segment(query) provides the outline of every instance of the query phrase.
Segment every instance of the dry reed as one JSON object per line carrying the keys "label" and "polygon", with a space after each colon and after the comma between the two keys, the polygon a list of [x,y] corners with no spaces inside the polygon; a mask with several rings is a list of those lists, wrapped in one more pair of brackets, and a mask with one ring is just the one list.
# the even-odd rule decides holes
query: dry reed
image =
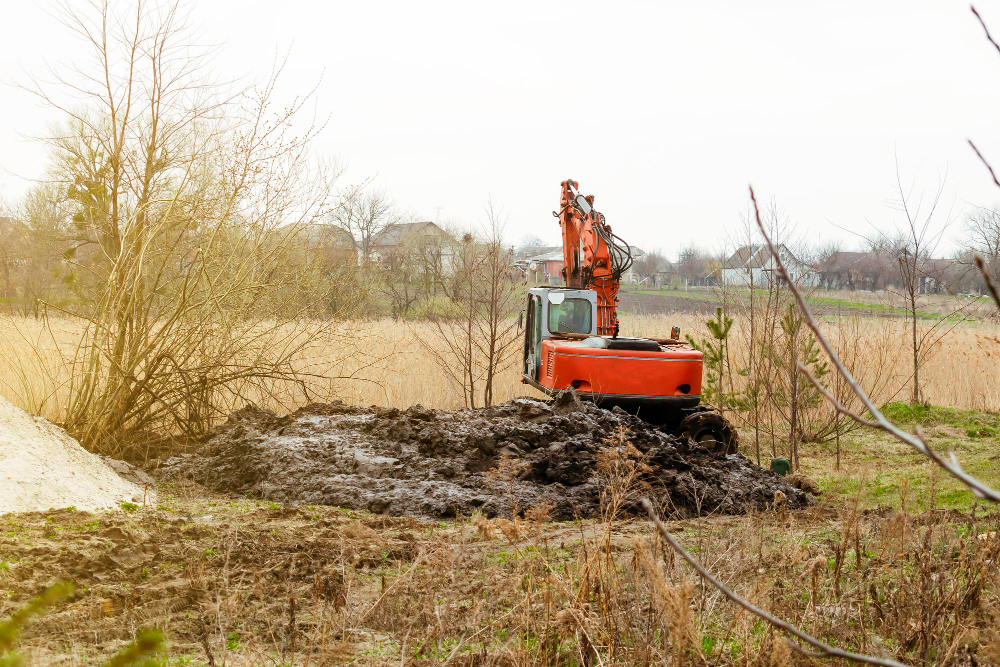
{"label": "dry reed", "polygon": [[[278,410],[291,410],[313,400],[342,400],[350,404],[402,407],[418,404],[445,409],[463,406],[462,390],[446,379],[417,340],[434,340],[435,331],[430,323],[380,320],[345,323],[338,335],[324,344],[312,345],[310,357],[298,360],[314,377],[307,395],[298,386],[275,386],[270,396],[249,395],[232,398],[234,410],[250,400]],[[79,334],[67,320],[50,320],[51,336],[39,321],[23,318],[0,317],[0,395],[21,407],[56,422],[63,421],[68,367],[51,341],[54,337],[63,345],[71,345]],[[936,345],[924,372],[926,398],[931,404],[1000,412],[1000,325],[983,322],[966,322],[957,327]],[[880,356],[886,360],[881,368],[862,369],[859,373],[862,384],[875,370],[893,376],[882,393],[873,397],[878,403],[905,396],[909,371],[905,334],[900,320],[877,318],[863,319],[856,335],[871,337],[872,345],[889,345]],[[675,324],[696,335],[705,335],[704,317],[688,314],[664,315],[626,315],[622,317],[623,334],[661,337]],[[534,389],[520,383],[519,364],[505,369],[497,381],[496,401],[503,401],[521,395],[539,395]],[[737,323],[733,330],[735,355],[745,334]],[[835,323],[826,325],[836,346],[840,334]]]}

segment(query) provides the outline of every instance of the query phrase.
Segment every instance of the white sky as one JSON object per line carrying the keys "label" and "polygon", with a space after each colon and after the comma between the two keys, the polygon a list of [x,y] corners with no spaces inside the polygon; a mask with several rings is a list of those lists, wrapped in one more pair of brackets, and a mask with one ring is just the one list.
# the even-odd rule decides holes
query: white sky
{"label": "white sky", "polygon": [[[591,194],[618,234],[632,244],[673,254],[689,241],[714,248],[739,221],[750,182],[764,199],[774,197],[809,241],[851,237],[836,226],[862,231],[892,225],[896,156],[906,183],[929,197],[947,174],[943,213],[959,217],[964,207],[1000,201],[1000,194],[965,142],[970,137],[1000,167],[1000,60],[964,1],[718,2],[424,2],[268,0],[200,0],[193,13],[207,40],[225,44],[215,64],[220,74],[260,76],[270,68],[276,52],[293,51],[283,89],[290,94],[312,86],[320,77],[319,106],[332,117],[320,149],[347,162],[344,184],[372,176],[402,206],[428,218],[471,224],[481,221],[487,196],[506,209],[510,239],[532,233],[556,243],[559,181],[572,176]],[[23,71],[41,73],[43,62],[71,62],[79,48],[49,14],[51,3],[4,0],[0,12],[0,79],[24,80]],[[44,169],[44,149],[22,137],[41,133],[55,116],[16,88],[0,85],[0,198],[15,200]],[[979,9],[995,34],[1000,34],[1000,4],[981,0]],[[954,223],[950,238],[961,233],[961,222]]]}

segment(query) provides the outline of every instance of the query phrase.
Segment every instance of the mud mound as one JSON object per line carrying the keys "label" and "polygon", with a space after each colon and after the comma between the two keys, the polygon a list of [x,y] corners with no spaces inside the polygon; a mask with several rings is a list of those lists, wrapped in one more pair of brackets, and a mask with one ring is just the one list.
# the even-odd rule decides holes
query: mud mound
{"label": "mud mound", "polygon": [[311,405],[285,417],[249,407],[232,415],[199,452],[169,459],[160,469],[161,477],[190,479],[218,491],[255,495],[280,502],[335,505],[397,515],[447,517],[479,510],[488,516],[508,515],[515,505],[523,510],[546,503],[553,519],[596,516],[604,475],[599,464],[600,452],[621,437],[637,449],[642,481],[667,512],[683,517],[714,512],[733,514],[772,506],[776,490],[784,493],[788,507],[805,506],[809,498],[773,472],[759,468],[740,455],[719,457],[663,432],[618,409],[609,411],[581,401],[570,391],[551,403],[523,398],[480,410],[430,410],[417,405],[406,410],[358,408],[339,403]]}
{"label": "mud mound", "polygon": [[141,486],[122,478],[99,457],[88,452],[64,431],[44,419],[34,417],[0,397],[0,513],[38,511],[72,506],[82,510],[92,510],[116,506],[122,501],[139,502],[152,497]]}

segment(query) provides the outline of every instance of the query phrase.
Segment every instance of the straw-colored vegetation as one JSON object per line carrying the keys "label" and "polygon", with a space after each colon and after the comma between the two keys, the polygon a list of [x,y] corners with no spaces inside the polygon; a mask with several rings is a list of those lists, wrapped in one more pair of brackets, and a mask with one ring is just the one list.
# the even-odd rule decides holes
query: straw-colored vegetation
{"label": "straw-colored vegetation", "polygon": [[[256,401],[278,410],[291,410],[313,400],[342,400],[351,404],[405,407],[418,403],[448,409],[463,406],[462,388],[449,381],[418,340],[433,341],[437,331],[430,323],[381,320],[347,322],[334,330],[323,330],[329,341],[315,341],[297,361],[315,375],[307,395],[298,384],[271,384],[272,397],[258,393],[234,394],[229,400],[233,410]],[[65,419],[63,398],[69,371],[53,340],[70,349],[79,333],[67,320],[52,320],[47,327],[35,319],[0,317],[0,394],[17,405],[60,423]],[[1000,410],[1000,327],[989,322],[964,322],[937,343],[927,362],[925,395],[929,404],[992,411]],[[902,321],[877,317],[864,319],[850,332],[859,342],[860,361],[858,373],[863,383],[877,372],[889,376],[874,397],[880,402],[907,397],[908,375],[906,340]],[[631,335],[662,336],[673,324],[697,336],[707,335],[703,316],[687,315],[623,315],[623,331]],[[518,395],[536,395],[533,389],[521,384],[517,359],[502,370],[497,383],[495,400],[502,401]],[[733,365],[738,365],[744,352],[744,329],[736,324],[733,331]],[[843,344],[840,326],[835,322],[827,324],[835,342]],[[886,360],[880,368],[868,363],[879,354]],[[742,376],[733,374],[738,384]]]}
{"label": "straw-colored vegetation", "polygon": [[[0,568],[0,586],[11,591],[12,601],[0,599],[0,617],[11,612],[67,559],[94,562],[89,593],[59,608],[23,636],[21,647],[45,663],[94,664],[129,640],[134,624],[163,627],[170,640],[157,665],[359,664],[366,665],[807,665],[772,628],[731,605],[655,538],[648,522],[614,519],[614,507],[643,491],[633,483],[636,461],[612,441],[601,467],[609,486],[602,520],[547,523],[544,508],[530,508],[523,519],[468,517],[439,523],[315,506],[290,507],[249,499],[206,497],[202,489],[164,487],[159,506],[100,516],[71,511],[0,517],[0,543],[10,564]],[[744,517],[707,517],[668,524],[683,544],[735,591],[822,639],[845,649],[895,656],[908,664],[996,664],[1000,659],[997,516],[975,508],[970,493],[887,435],[849,433],[842,472],[833,474],[830,448],[805,442],[802,465],[826,489],[822,503],[794,513],[780,507]],[[899,408],[892,415],[903,424],[923,423],[936,442],[945,442],[989,482],[997,479],[988,462],[996,438],[972,437],[958,426],[996,427],[996,415]]]}

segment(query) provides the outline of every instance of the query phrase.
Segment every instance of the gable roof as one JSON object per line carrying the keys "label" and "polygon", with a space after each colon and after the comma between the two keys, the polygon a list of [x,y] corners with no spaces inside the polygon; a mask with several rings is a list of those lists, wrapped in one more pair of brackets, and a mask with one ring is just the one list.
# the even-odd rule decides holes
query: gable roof
{"label": "gable roof", "polygon": [[348,230],[335,224],[313,223],[295,223],[286,229],[307,243],[322,245],[330,244],[346,247],[354,247],[356,244],[355,240]]}
{"label": "gable roof", "polygon": [[556,250],[554,250],[526,258],[526,261],[531,262],[563,261],[564,259],[562,248],[561,247]]}
{"label": "gable roof", "polygon": [[523,246],[515,248],[513,254],[516,259],[526,259],[557,251],[561,252],[563,246]]}
{"label": "gable roof", "polygon": [[375,247],[395,247],[405,239],[415,234],[426,235],[436,235],[444,238],[451,239],[450,235],[433,222],[429,221],[406,223],[395,223],[387,225],[375,238],[374,243]]}
{"label": "gable roof", "polygon": [[826,271],[840,271],[849,270],[857,265],[864,260],[870,257],[870,253],[862,251],[837,251],[832,253],[820,263]]}
{"label": "gable roof", "polygon": [[[721,269],[762,269],[768,266],[771,257],[769,248],[765,245],[742,245],[722,265]],[[783,257],[787,256],[798,265],[808,266],[800,260],[783,244],[778,244],[777,250]]]}

